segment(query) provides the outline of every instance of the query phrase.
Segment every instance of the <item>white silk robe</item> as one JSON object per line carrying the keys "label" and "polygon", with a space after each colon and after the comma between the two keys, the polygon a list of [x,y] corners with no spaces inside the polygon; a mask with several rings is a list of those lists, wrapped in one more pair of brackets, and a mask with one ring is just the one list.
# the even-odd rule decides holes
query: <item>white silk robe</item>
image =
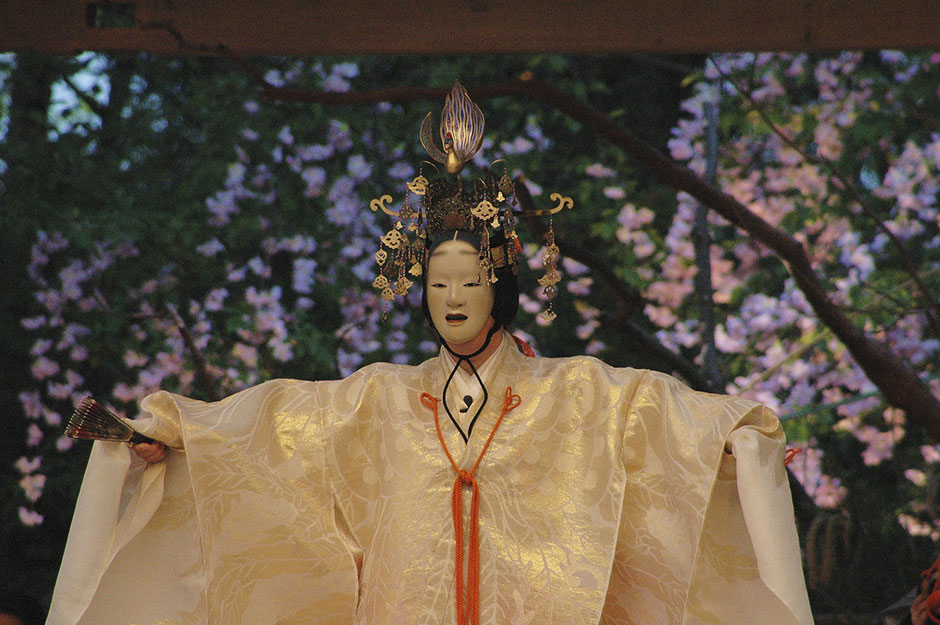
{"label": "white silk robe", "polygon": [[[431,411],[419,401],[422,391],[439,397],[445,381],[437,358],[416,366],[374,364],[339,382],[270,381],[211,404],[160,391],[142,401],[144,431],[175,448],[164,463],[142,467],[122,444],[95,443],[75,514],[48,621],[50,625],[170,624],[265,625],[455,624],[455,540],[450,500],[455,474],[440,446]],[[480,491],[480,614],[483,625],[811,624],[783,458],[783,435],[777,418],[764,407],[742,399],[694,392],[662,373],[610,367],[593,358],[526,358],[513,349],[502,349],[488,385],[490,397],[466,446],[441,409],[443,437],[458,464],[469,470],[498,417],[506,387],[521,396],[521,404],[506,415],[476,473]]]}

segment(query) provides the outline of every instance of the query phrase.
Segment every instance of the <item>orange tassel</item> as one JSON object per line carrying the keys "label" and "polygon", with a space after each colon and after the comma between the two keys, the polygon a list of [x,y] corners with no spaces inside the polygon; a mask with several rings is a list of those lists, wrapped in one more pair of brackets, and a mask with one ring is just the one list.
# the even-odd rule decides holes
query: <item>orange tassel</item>
{"label": "orange tassel", "polygon": [[[480,569],[479,554],[479,485],[474,475],[495,434],[505,415],[520,405],[521,397],[512,393],[511,387],[507,387],[502,410],[473,467],[468,471],[459,468],[448,449],[443,437],[438,418],[437,399],[425,392],[421,396],[421,402],[433,411],[435,426],[442,447],[451,465],[457,474],[452,493],[452,511],[456,542],[455,563],[456,609],[458,625],[479,625],[479,573]],[[462,487],[465,483],[472,488],[468,550],[468,567],[465,591],[464,586],[463,557],[463,514]]]}

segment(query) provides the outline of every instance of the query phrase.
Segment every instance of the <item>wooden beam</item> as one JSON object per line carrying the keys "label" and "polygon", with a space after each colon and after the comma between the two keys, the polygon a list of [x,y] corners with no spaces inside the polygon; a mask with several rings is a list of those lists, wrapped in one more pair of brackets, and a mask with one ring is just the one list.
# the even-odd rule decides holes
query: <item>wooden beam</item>
{"label": "wooden beam", "polygon": [[218,53],[221,45],[238,55],[517,53],[544,52],[573,53],[701,53],[727,51],[820,51],[844,49],[940,49],[940,0],[708,0],[594,0],[586,3],[561,0],[363,0],[348,2],[293,0],[0,0],[0,51],[34,51],[57,54],[88,50],[109,51],[136,50],[169,55]]}

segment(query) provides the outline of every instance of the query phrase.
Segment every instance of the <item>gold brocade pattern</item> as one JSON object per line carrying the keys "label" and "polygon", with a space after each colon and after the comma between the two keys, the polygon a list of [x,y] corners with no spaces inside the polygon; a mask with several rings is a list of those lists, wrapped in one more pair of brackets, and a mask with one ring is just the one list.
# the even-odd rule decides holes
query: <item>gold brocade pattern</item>
{"label": "gold brocade pattern", "polygon": [[[165,468],[152,467],[152,490],[142,488],[117,524],[141,526],[88,583],[99,590],[85,602],[60,579],[50,625],[94,622],[355,625],[455,623],[454,571],[455,541],[451,509],[453,469],[441,450],[431,413],[420,404],[421,392],[439,393],[444,384],[442,367],[433,359],[417,367],[374,364],[339,382],[272,381],[211,405],[161,392],[141,404],[152,420],[147,431],[176,436],[185,453],[173,453]],[[526,358],[509,349],[500,351],[489,386],[495,389],[513,388],[523,402],[504,419],[476,473],[481,486],[479,525],[481,623],[592,625],[732,623],[807,623],[801,606],[783,602],[766,585],[758,569],[739,501],[728,435],[743,427],[767,443],[761,453],[782,454],[782,433],[774,415],[752,402],[690,391],[670,377],[650,372],[612,368],[592,358]],[[442,435],[458,467],[470,469],[500,413],[499,401],[489,401],[467,445],[450,423],[442,422]],[[106,615],[122,614],[119,620],[100,620]]]}

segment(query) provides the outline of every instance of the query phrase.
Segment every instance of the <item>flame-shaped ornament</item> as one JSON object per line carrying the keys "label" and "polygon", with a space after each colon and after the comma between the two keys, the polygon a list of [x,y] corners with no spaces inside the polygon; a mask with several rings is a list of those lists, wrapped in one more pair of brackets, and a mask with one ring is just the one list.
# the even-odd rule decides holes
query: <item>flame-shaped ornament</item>
{"label": "flame-shaped ornament", "polygon": [[456,80],[453,88],[446,98],[440,125],[440,133],[443,149],[437,147],[433,140],[432,123],[432,113],[429,112],[422,123],[420,134],[421,143],[433,159],[444,164],[447,172],[451,174],[458,174],[463,168],[465,163],[479,151],[484,137],[484,117],[481,110],[470,98],[466,89]]}

